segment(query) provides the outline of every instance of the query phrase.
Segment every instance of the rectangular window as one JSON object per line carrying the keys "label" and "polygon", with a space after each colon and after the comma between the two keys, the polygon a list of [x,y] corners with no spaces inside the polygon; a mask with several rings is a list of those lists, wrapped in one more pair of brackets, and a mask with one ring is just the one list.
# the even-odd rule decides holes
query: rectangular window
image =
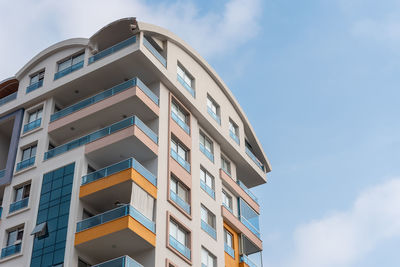
{"label": "rectangular window", "polygon": [[172,101],[171,104],[171,116],[175,122],[189,134],[190,134],[189,119],[189,115],[185,112],[183,108],[182,108],[174,101]]}
{"label": "rectangular window", "polygon": [[216,265],[216,257],[211,253],[209,251],[202,247],[201,258],[201,262],[203,267],[215,267]]}
{"label": "rectangular window", "polygon": [[170,186],[170,197],[172,201],[173,201],[183,209],[184,209],[186,213],[190,214],[191,211],[189,201],[189,190],[176,178],[172,176],[171,175]]}
{"label": "rectangular window", "polygon": [[171,139],[171,157],[175,159],[186,171],[190,173],[191,169],[189,161],[189,151],[181,144],[177,141],[173,139]]}
{"label": "rectangular window", "polygon": [[82,52],[82,53],[71,57],[59,63],[58,64],[58,72],[66,69],[74,65],[83,61],[84,59],[84,52]]}
{"label": "rectangular window", "polygon": [[231,233],[225,229],[224,230],[224,242],[228,247],[233,249],[233,237]]}
{"label": "rectangular window", "polygon": [[182,227],[176,222],[174,220],[170,220],[169,225],[169,242],[170,246],[177,250],[180,253],[186,257],[186,258],[191,259],[191,252],[189,247],[190,239],[189,232]]}
{"label": "rectangular window", "polygon": [[208,95],[207,98],[207,110],[210,115],[216,120],[218,124],[221,124],[220,112],[220,108],[218,104]]}
{"label": "rectangular window", "polygon": [[194,79],[192,75],[190,75],[186,69],[178,63],[177,68],[177,78],[180,83],[191,93],[194,98],[195,96],[194,83]]}
{"label": "rectangular window", "polygon": [[230,137],[238,144],[240,143],[239,134],[239,129],[237,125],[230,119],[229,121],[229,125]]}
{"label": "rectangular window", "polygon": [[232,197],[224,190],[222,190],[222,204],[226,207],[231,211],[232,211]]}
{"label": "rectangular window", "polygon": [[26,198],[29,197],[30,193],[30,190],[31,184],[26,184],[26,185],[18,187],[15,188],[15,193],[14,202],[16,202]]}
{"label": "rectangular window", "polygon": [[17,229],[9,232],[8,233],[7,243],[6,246],[11,246],[21,242],[23,237],[23,233],[24,231],[23,227],[21,227]]}
{"label": "rectangular window", "polygon": [[21,161],[27,160],[31,158],[35,157],[36,153],[36,151],[37,145],[33,145],[27,148],[23,149]]}
{"label": "rectangular window", "polygon": [[215,215],[211,212],[203,205],[201,205],[201,228],[206,232],[212,237],[215,239],[216,239],[215,220],[216,220]]}
{"label": "rectangular window", "polygon": [[30,85],[32,85],[43,81],[44,80],[44,76],[45,72],[44,70],[32,76],[31,77],[30,81]]}
{"label": "rectangular window", "polygon": [[221,156],[221,166],[222,170],[230,176],[231,176],[231,165],[230,161],[228,161],[225,157]]}
{"label": "rectangular window", "polygon": [[200,150],[213,162],[214,162],[213,147],[213,143],[210,138],[208,138],[201,130],[200,133]]}
{"label": "rectangular window", "polygon": [[37,120],[42,118],[42,113],[43,109],[41,109],[43,108],[39,109],[33,112],[30,112],[28,115],[28,123],[30,123]]}
{"label": "rectangular window", "polygon": [[211,174],[202,167],[200,169],[200,184],[202,189],[206,192],[213,198],[215,199],[214,178]]}

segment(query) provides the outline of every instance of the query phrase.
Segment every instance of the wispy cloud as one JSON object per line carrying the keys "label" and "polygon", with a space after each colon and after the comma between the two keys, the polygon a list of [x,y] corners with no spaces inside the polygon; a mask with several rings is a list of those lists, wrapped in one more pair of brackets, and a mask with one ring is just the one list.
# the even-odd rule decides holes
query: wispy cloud
{"label": "wispy cloud", "polygon": [[394,179],[364,191],[356,199],[351,208],[345,211],[333,213],[326,217],[319,219],[298,227],[294,235],[294,242],[295,246],[293,256],[288,260],[281,266],[310,267],[353,266],[356,262],[375,250],[386,241],[395,238],[400,238],[400,179]]}
{"label": "wispy cloud", "polygon": [[215,10],[211,7],[205,12],[200,12],[200,8],[193,2],[189,1],[163,2],[155,4],[150,4],[143,0],[116,0],[112,1],[100,0],[94,0],[82,1],[78,0],[64,1],[41,0],[35,1],[23,0],[15,2],[2,2],[2,18],[0,22],[0,34],[2,38],[0,45],[0,79],[8,77],[17,72],[19,68],[37,53],[53,43],[67,38],[78,37],[88,37],[108,23],[123,17],[135,17],[139,20],[159,25],[168,28],[184,39],[204,56],[209,58],[223,55],[233,51],[255,36],[259,28],[258,20],[261,14],[261,0],[228,0],[222,10]]}

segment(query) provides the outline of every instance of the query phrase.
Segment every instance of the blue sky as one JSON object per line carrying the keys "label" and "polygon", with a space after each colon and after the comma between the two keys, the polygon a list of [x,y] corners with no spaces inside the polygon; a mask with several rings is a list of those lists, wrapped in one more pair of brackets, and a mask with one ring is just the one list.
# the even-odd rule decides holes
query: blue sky
{"label": "blue sky", "polygon": [[88,37],[105,24],[120,17],[135,16],[141,20],[161,25],[172,30],[197,49],[208,60],[229,86],[247,114],[272,164],[272,172],[268,175],[269,183],[254,190],[261,200],[262,206],[261,224],[264,243],[263,261],[265,267],[316,267],[341,266],[345,267],[400,266],[400,178],[399,90],[400,74],[400,1],[346,0],[314,0],[294,1],[284,0],[164,1],[116,0],[111,3],[103,0],[82,2],[73,0],[67,3],[41,0],[33,2],[22,0],[17,3],[0,0],[4,16],[0,20],[0,36],[8,36],[8,40],[0,42],[0,80],[12,75],[35,54],[55,42],[77,36]]}

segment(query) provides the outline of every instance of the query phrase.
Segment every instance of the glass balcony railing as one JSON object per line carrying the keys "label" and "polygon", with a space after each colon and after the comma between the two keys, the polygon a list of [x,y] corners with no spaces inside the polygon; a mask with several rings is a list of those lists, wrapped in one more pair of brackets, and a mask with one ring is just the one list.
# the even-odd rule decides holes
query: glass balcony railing
{"label": "glass balcony railing", "polygon": [[191,86],[186,83],[182,77],[178,74],[177,77],[177,79],[185,88],[194,98],[195,96],[195,91]]}
{"label": "glass balcony railing", "polygon": [[136,36],[133,36],[129,38],[110,47],[106,49],[101,51],[88,59],[88,64],[91,64],[98,60],[103,58],[120,50],[136,42]]}
{"label": "glass balcony railing", "polygon": [[43,80],[39,80],[39,81],[30,85],[26,88],[26,93],[29,93],[43,86]]}
{"label": "glass balcony railing", "polygon": [[146,38],[143,38],[143,43],[146,48],[159,60],[164,67],[168,66],[167,65],[167,61],[166,60],[153,46]]}
{"label": "glass balcony railing", "polygon": [[53,157],[69,151],[73,149],[84,145],[124,129],[131,126],[135,125],[139,127],[154,143],[158,144],[158,136],[146,125],[136,116],[132,116],[125,119],[119,122],[112,124],[112,125],[102,129],[80,138],[76,139],[65,144],[57,147],[46,152],[44,156],[44,161]]}
{"label": "glass balcony railing", "polygon": [[21,243],[13,245],[9,246],[8,246],[2,249],[1,254],[1,258],[3,258],[19,253],[21,250]]}
{"label": "glass balcony railing", "polygon": [[240,221],[253,233],[259,238],[261,238],[261,236],[259,230],[248,221],[244,216],[240,216]]}
{"label": "glass balcony railing", "polygon": [[188,259],[190,260],[191,258],[191,250],[183,244],[181,243],[177,240],[171,235],[169,235],[169,244],[174,248],[180,252],[182,254]]}
{"label": "glass balcony railing", "polygon": [[157,186],[157,178],[134,158],[130,158],[109,166],[100,170],[90,173],[82,177],[81,185],[84,185],[105,177],[106,177],[124,170],[132,168],[134,169],[145,178],[155,186]]}
{"label": "glass balcony railing", "polygon": [[0,99],[0,106],[1,106],[11,101],[16,99],[17,95],[17,92],[15,92],[7,96]]}
{"label": "glass balcony railing", "polygon": [[221,119],[218,115],[214,113],[210,107],[207,107],[207,111],[212,118],[219,124],[221,124]]}
{"label": "glass balcony railing", "polygon": [[82,68],[83,68],[84,64],[84,62],[83,60],[71,66],[56,73],[55,72],[54,79],[55,80],[56,80],[73,72]]}
{"label": "glass balcony railing", "polygon": [[190,135],[190,127],[180,118],[172,111],[171,112],[171,117],[185,132]]}
{"label": "glass balcony railing", "polygon": [[159,99],[139,78],[134,78],[129,80],[104,91],[89,98],[83,100],[70,106],[55,113],[51,115],[50,122],[52,122],[75,112],[89,106],[115,95],[132,87],[137,86],[154,102],[158,105],[159,103]]}
{"label": "glass balcony railing", "polygon": [[230,131],[228,131],[230,132],[230,136],[239,146],[240,142],[239,138],[234,132]]}
{"label": "glass balcony railing", "polygon": [[214,162],[214,155],[209,151],[208,151],[202,143],[199,143],[200,150],[207,158],[213,162]]}
{"label": "glass balcony railing", "polygon": [[4,169],[2,170],[0,170],[0,178],[4,177],[5,175],[5,171],[7,170]]}
{"label": "glass balcony railing", "polygon": [[24,133],[28,132],[39,127],[40,127],[42,120],[42,118],[40,118],[36,120],[24,125],[23,132]]}
{"label": "glass balcony railing", "polygon": [[232,248],[225,243],[224,244],[224,251],[229,254],[232,258],[236,258],[235,257],[234,253],[235,255],[233,248]]}
{"label": "glass balcony railing", "polygon": [[201,221],[201,228],[206,232],[213,238],[216,239],[216,230],[206,222],[202,220]]}
{"label": "glass balcony railing", "polygon": [[239,180],[237,180],[237,183],[247,194],[248,195],[258,204],[259,202],[258,203],[258,198],[250,191],[251,190],[247,188],[245,184],[244,186],[244,183]]}
{"label": "glass balcony railing", "polygon": [[246,149],[246,153],[256,164],[263,172],[264,170],[264,166],[257,158],[253,153],[247,146]]}
{"label": "glass balcony railing", "polygon": [[27,197],[23,199],[15,202],[11,204],[10,205],[9,209],[9,213],[11,213],[24,208],[28,206],[29,201],[29,197]]}
{"label": "glass balcony railing", "polygon": [[33,165],[34,165],[35,161],[35,157],[31,157],[30,159],[24,160],[18,163],[17,162],[16,171],[19,171],[29,167]]}
{"label": "glass balcony railing", "polygon": [[203,180],[200,180],[200,184],[202,189],[214,199],[215,199],[215,193],[214,189],[213,189],[206,184]]}
{"label": "glass balcony railing", "polygon": [[229,212],[233,214],[233,212],[232,208],[227,205],[226,203],[222,203],[223,206],[227,209],[228,209]]}
{"label": "glass balcony railing", "polygon": [[180,197],[174,192],[171,189],[170,191],[170,198],[179,206],[183,209],[184,209],[186,213],[190,214],[191,212],[191,208],[189,204],[184,200]]}
{"label": "glass balcony railing", "polygon": [[177,161],[183,168],[185,168],[186,171],[190,173],[191,169],[190,163],[188,162],[180,156],[178,155],[176,151],[174,151],[171,147],[171,157]]}
{"label": "glass balcony railing", "polygon": [[130,216],[140,223],[149,230],[155,233],[155,223],[149,219],[137,210],[131,205],[125,205],[92,217],[86,219],[77,223],[76,233],[77,233],[88,229],[105,223],[125,216]]}
{"label": "glass balcony railing", "polygon": [[91,266],[93,267],[142,267],[144,266],[140,264],[128,256],[124,256],[104,262],[96,265]]}
{"label": "glass balcony railing", "polygon": [[245,255],[244,254],[240,256],[240,262],[246,263],[249,267],[258,267],[258,265],[257,265],[253,262]]}

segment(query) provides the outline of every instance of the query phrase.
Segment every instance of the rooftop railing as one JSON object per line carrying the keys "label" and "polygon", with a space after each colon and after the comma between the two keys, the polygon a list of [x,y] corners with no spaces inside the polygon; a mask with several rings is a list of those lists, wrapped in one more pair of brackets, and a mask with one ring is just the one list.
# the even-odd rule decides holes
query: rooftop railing
{"label": "rooftop railing", "polygon": [[89,64],[91,64],[98,60],[103,58],[116,52],[136,42],[136,36],[133,36],[112,46],[106,49],[99,52],[93,56],[89,58],[88,63]]}
{"label": "rooftop railing", "polygon": [[83,60],[79,62],[56,73],[55,74],[54,76],[54,80],[56,80],[73,72],[80,69],[84,66],[84,62]]}
{"label": "rooftop railing", "polygon": [[134,158],[127,159],[97,171],[88,174],[82,177],[81,186],[95,181],[100,179],[111,175],[127,169],[133,168],[134,169],[145,178],[155,186],[157,186],[157,178]]}
{"label": "rooftop railing", "polygon": [[158,105],[159,103],[159,99],[142,81],[136,77],[117,85],[91,97],[90,97],[72,105],[61,110],[51,115],[50,122],[52,122],[61,118],[69,115],[77,111],[101,101],[115,95],[132,87],[137,86],[154,102]]}
{"label": "rooftop railing", "polygon": [[76,233],[77,233],[108,222],[125,216],[130,216],[139,222],[145,227],[149,230],[155,233],[155,223],[149,219],[137,210],[131,205],[125,205],[92,217],[86,219],[77,223]]}
{"label": "rooftop railing", "polygon": [[113,124],[112,125],[102,129],[80,138],[76,139],[65,144],[57,147],[46,152],[44,156],[44,161],[58,155],[69,151],[73,149],[84,145],[104,137],[113,134],[113,133],[134,125],[138,126],[154,143],[158,144],[158,136],[146,125],[136,116],[132,116],[121,121]]}
{"label": "rooftop railing", "polygon": [[1,106],[11,101],[16,99],[17,95],[17,92],[15,92],[7,96],[0,99],[0,106]]}
{"label": "rooftop railing", "polygon": [[159,60],[161,64],[165,67],[167,66],[167,62],[165,58],[158,52],[148,40],[144,37],[143,39],[143,43],[146,48]]}

